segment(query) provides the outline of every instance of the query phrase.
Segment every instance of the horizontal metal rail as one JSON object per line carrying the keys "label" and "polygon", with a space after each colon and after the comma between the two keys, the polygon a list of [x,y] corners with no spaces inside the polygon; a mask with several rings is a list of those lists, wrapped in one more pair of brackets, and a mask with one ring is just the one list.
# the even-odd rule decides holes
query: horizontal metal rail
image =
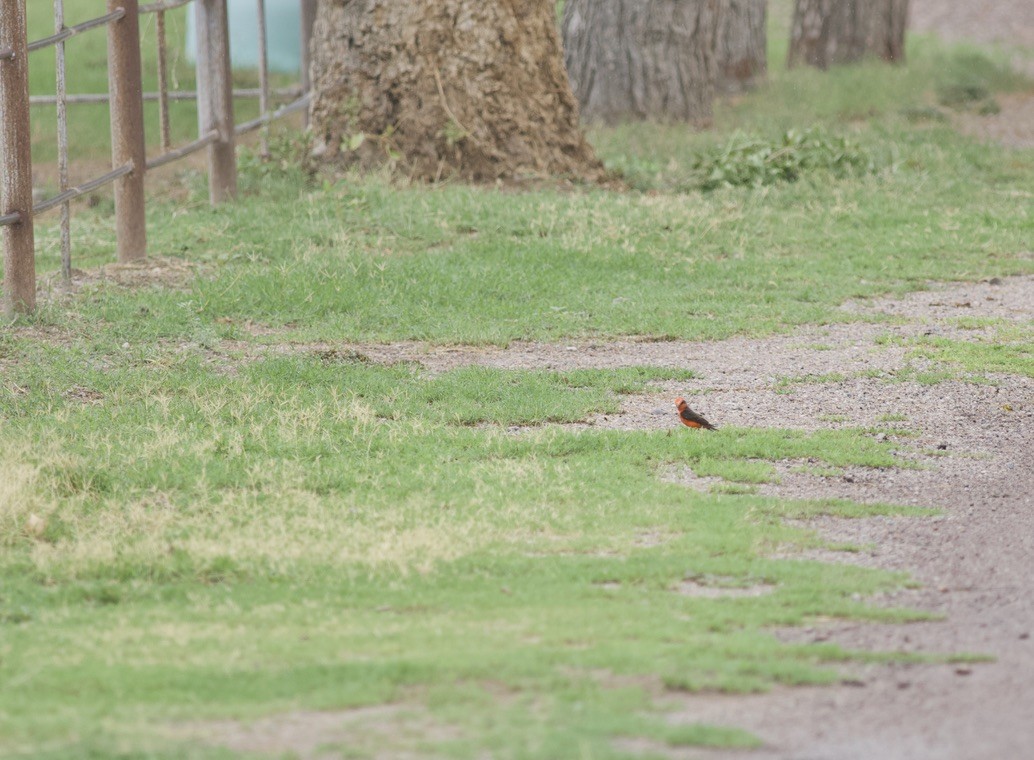
{"label": "horizontal metal rail", "polygon": [[101,176],[75,187],[70,188],[63,192],[34,205],[33,210],[34,216],[45,212],[64,203],[75,199],[132,172],[133,165],[128,163]]}
{"label": "horizontal metal rail", "polygon": [[111,22],[125,17],[125,10],[121,7],[113,12],[71,27],[67,27],[60,32],[45,38],[30,43],[26,46],[30,53],[56,44],[91,29],[106,25]]}
{"label": "horizontal metal rail", "polygon": [[139,14],[153,13],[172,10],[183,6],[195,1],[193,0],[165,0],[139,6]]}
{"label": "horizontal metal rail", "polygon": [[0,226],[5,226],[19,223],[22,218],[21,214],[17,212],[12,213],[0,216]]}
{"label": "horizontal metal rail", "polygon": [[[88,104],[103,104],[109,101],[109,95],[105,93],[70,94],[66,98],[67,103]],[[196,100],[198,93],[194,91],[175,90],[168,93],[168,99],[181,101]],[[300,87],[281,88],[271,92],[277,98],[295,98],[301,95],[302,91]],[[259,98],[261,90],[257,88],[242,88],[233,91],[234,97],[244,99]],[[53,105],[57,103],[57,97],[45,95],[30,96],[30,105]],[[158,101],[161,93],[155,92],[147,92],[142,94],[145,101]]]}
{"label": "horizontal metal rail", "polygon": [[307,107],[311,98],[310,94],[305,94],[297,100],[278,109],[274,112],[263,114],[256,118],[236,125],[235,131],[238,136],[254,130],[270,122]]}
{"label": "horizontal metal rail", "polygon": [[178,148],[169,151],[159,156],[147,160],[146,167],[149,170],[168,164],[185,157],[204,148],[213,143],[219,138],[219,132],[216,130],[211,130],[205,135]]}

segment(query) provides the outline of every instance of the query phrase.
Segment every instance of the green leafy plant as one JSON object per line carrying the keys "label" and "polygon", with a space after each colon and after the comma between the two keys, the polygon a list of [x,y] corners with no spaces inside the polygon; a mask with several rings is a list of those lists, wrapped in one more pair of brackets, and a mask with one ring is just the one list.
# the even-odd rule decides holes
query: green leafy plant
{"label": "green leafy plant", "polygon": [[817,127],[805,130],[789,129],[777,140],[768,140],[736,131],[724,144],[700,154],[693,164],[694,182],[700,189],[709,190],[731,186],[761,186],[796,181],[804,174],[816,171],[831,172],[838,176],[872,172],[876,167],[873,157],[864,149],[844,136],[832,136]]}

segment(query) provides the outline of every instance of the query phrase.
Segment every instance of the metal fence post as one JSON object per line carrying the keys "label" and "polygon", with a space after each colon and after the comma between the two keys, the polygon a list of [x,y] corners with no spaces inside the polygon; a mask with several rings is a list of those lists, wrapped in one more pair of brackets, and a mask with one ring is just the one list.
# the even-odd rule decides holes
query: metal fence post
{"label": "metal fence post", "polygon": [[35,307],[35,275],[30,122],[29,117],[28,62],[24,0],[0,0],[0,130],[0,158],[4,162],[0,179],[0,216],[18,214],[18,221],[0,226],[4,266],[3,296],[0,308],[7,316],[16,312],[31,312]]}
{"label": "metal fence post", "polygon": [[209,182],[210,202],[214,205],[237,196],[237,169],[236,165],[231,63],[226,0],[196,0],[198,107],[199,137],[213,130],[218,131],[218,139],[208,147]]}
{"label": "metal fence post", "polygon": [[116,180],[114,190],[116,221],[117,255],[120,262],[134,261],[146,257],[146,206],[144,192],[144,177],[146,169],[146,151],[144,137],[142,78],[138,9],[138,0],[107,0],[108,13],[124,8],[124,16],[108,25],[108,61],[113,168],[132,163],[132,171]]}

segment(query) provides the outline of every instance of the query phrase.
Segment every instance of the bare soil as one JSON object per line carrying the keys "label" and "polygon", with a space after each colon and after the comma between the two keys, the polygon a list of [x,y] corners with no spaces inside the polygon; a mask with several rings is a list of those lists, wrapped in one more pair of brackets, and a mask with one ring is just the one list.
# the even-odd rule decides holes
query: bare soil
{"label": "bare soil", "polygon": [[52,301],[90,286],[109,284],[131,288],[143,288],[150,287],[179,290],[189,289],[193,281],[201,270],[199,266],[181,258],[157,256],[149,256],[143,260],[127,263],[111,263],[85,270],[73,268],[70,280],[66,282],[59,272],[53,272],[38,278],[37,291],[41,299]]}
{"label": "bare soil", "polygon": [[[965,113],[955,116],[954,123],[963,133],[986,140],[994,141],[1011,148],[1034,148],[1034,90],[1028,92],[999,96],[995,99],[1000,109],[997,114],[983,115]],[[1030,74],[1034,75],[1034,59],[1032,59]]]}
{"label": "bare soil", "polygon": [[[1013,67],[1034,78],[1034,3],[1029,0],[912,0],[910,12],[910,28],[914,31],[934,34],[945,39],[995,45],[1009,54]],[[1034,148],[1034,90],[995,98],[1001,112],[991,115],[963,114],[954,119],[955,125],[965,133],[1016,148]]]}
{"label": "bare soil", "polygon": [[1034,4],[1026,0],[912,0],[910,11],[910,28],[914,31],[929,33],[951,40],[966,40],[975,42],[1034,48]]}
{"label": "bare soil", "polygon": [[188,738],[250,756],[254,753],[294,758],[298,760],[325,760],[353,756],[350,751],[359,746],[371,752],[362,756],[383,760],[417,760],[427,756],[418,749],[423,742],[454,740],[459,736],[454,729],[434,721],[425,709],[414,705],[390,704],[342,711],[295,711],[249,721],[224,720],[181,724],[170,728],[170,733],[178,739]]}

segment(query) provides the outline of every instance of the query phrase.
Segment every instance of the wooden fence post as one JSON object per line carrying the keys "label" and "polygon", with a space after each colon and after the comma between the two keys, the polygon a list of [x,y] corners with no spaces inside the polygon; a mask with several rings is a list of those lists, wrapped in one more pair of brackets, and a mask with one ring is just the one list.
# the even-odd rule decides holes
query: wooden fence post
{"label": "wooden fence post", "polygon": [[300,78],[303,91],[308,91],[310,87],[310,69],[311,57],[310,46],[316,14],[316,0],[300,0],[301,8],[301,67]]}
{"label": "wooden fence post", "polygon": [[209,182],[210,202],[214,205],[237,196],[237,172],[235,152],[235,134],[232,86],[232,73],[226,0],[196,0],[197,54],[197,77],[199,137],[215,130],[219,137],[208,148]]}
{"label": "wooden fence post", "polygon": [[146,207],[144,191],[144,178],[146,170],[146,153],[144,131],[142,76],[138,11],[138,0],[107,0],[107,9],[109,13],[121,8],[126,12],[121,18],[108,24],[108,62],[113,169],[131,163],[133,168],[131,172],[117,179],[114,185],[117,251],[118,262],[129,262],[146,257]]}
{"label": "wooden fence post", "polygon": [[[311,75],[310,71],[311,59],[311,41],[316,13],[316,0],[301,0],[301,64],[300,81],[303,92],[309,93],[311,86]],[[304,109],[303,122],[305,127],[309,127],[309,109]]]}
{"label": "wooden fence post", "polygon": [[29,117],[28,62],[24,0],[0,0],[0,114],[0,154],[3,164],[0,180],[0,217],[17,216],[17,221],[0,226],[4,266],[3,295],[0,308],[6,316],[18,312],[31,312],[35,307],[35,275],[30,122]]}

